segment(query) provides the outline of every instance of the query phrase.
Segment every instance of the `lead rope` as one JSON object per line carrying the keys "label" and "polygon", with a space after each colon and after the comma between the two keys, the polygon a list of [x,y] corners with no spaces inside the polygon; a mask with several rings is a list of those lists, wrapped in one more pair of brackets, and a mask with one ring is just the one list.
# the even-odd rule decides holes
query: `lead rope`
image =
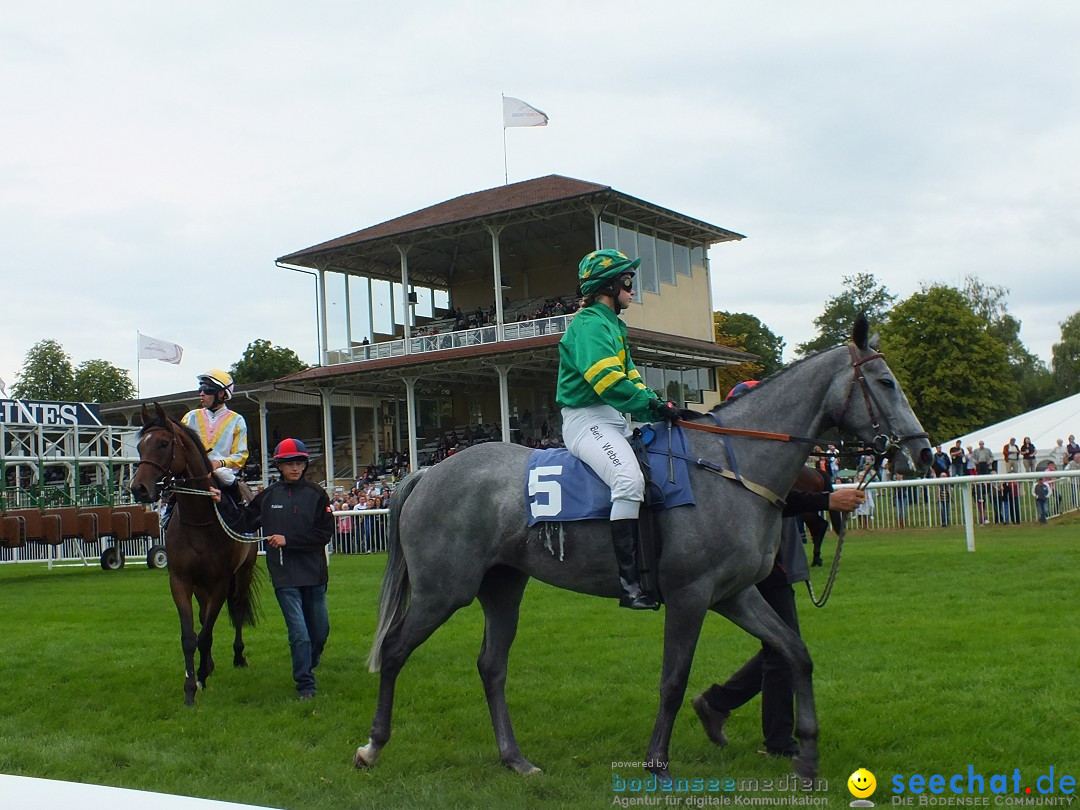
{"label": "lead rope", "polygon": [[[808,577],[806,581],[807,589],[812,603],[819,608],[824,607],[830,596],[837,576],[843,545],[846,534],[846,520],[842,517],[840,523],[836,551],[827,581],[820,598],[816,596],[812,583]],[[878,474],[879,463],[864,470],[855,488],[865,491],[867,487]]]}
{"label": "lead rope", "polygon": [[[226,524],[221,514],[218,504],[214,502],[214,512],[219,524],[228,537],[235,541],[243,543],[257,543],[262,541],[267,537],[260,532],[252,535],[246,535],[238,533]],[[212,494],[208,491],[183,487],[173,486],[168,489],[174,493],[193,495],[204,497],[212,497]]]}

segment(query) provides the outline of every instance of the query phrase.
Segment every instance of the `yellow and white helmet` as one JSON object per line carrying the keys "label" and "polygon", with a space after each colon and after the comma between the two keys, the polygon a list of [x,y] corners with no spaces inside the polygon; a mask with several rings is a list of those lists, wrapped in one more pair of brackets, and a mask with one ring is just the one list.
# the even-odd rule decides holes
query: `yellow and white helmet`
{"label": "yellow and white helmet", "polygon": [[212,370],[198,376],[198,381],[201,388],[205,386],[214,390],[214,392],[221,391],[224,393],[224,400],[227,401],[232,398],[234,389],[234,382],[232,376],[226,371],[219,369],[210,369]]}

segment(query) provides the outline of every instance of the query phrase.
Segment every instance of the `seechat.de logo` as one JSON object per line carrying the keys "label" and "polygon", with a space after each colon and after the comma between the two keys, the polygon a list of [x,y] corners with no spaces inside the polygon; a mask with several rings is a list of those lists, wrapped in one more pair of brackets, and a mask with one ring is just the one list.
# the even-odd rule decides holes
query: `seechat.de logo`
{"label": "seechat.de logo", "polygon": [[875,775],[865,768],[860,768],[851,774],[847,781],[848,790],[856,799],[850,803],[850,807],[874,807],[874,803],[867,800],[875,791],[877,785]]}

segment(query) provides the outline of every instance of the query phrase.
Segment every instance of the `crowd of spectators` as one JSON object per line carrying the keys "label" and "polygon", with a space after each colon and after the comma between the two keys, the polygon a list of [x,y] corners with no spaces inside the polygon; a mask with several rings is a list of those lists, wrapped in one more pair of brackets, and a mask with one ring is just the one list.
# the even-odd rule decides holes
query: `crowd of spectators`
{"label": "crowd of spectators", "polygon": [[[419,455],[420,466],[431,466],[471,446],[488,442],[501,442],[503,438],[501,427],[498,423],[479,423],[475,426],[467,426],[459,433],[457,429],[447,430],[435,440],[435,446]],[[533,448],[554,448],[563,446],[561,436],[544,420],[534,432],[531,425],[531,417],[527,409],[519,420],[517,416],[510,417],[510,442]]]}
{"label": "crowd of spectators", "polygon": [[[444,319],[425,326],[419,327],[412,331],[414,337],[434,336],[447,332],[457,332],[494,325],[497,319],[496,307],[493,303],[488,309],[478,308],[467,312],[459,308],[452,308]],[[553,296],[545,299],[535,306],[531,304],[513,308],[508,300],[504,304],[503,323],[511,323],[548,318],[575,312],[579,306],[579,301],[575,298],[567,296]]]}

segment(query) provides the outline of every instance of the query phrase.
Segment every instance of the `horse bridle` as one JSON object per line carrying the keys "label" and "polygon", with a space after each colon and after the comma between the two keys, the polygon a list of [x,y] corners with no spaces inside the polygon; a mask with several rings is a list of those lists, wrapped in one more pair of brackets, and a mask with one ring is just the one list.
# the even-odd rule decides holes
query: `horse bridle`
{"label": "horse bridle", "polygon": [[155,461],[148,459],[141,459],[137,462],[136,467],[146,464],[162,472],[162,478],[157,482],[163,494],[177,493],[210,496],[208,491],[176,485],[180,483],[185,484],[198,481],[210,479],[211,472],[201,476],[187,477],[182,477],[173,472],[172,466],[176,456],[177,446],[181,444],[176,432],[166,427],[155,427],[147,431],[148,435],[153,430],[167,431],[171,438],[168,466],[164,466]]}
{"label": "horse bridle", "polygon": [[[872,428],[875,432],[870,447],[879,462],[906,440],[924,438],[929,439],[929,434],[925,432],[900,435],[894,429],[885,410],[881,405],[869,384],[862,369],[862,365],[877,359],[885,359],[881,352],[873,352],[860,358],[854,344],[847,345],[851,357],[853,374],[841,413],[842,418],[848,411],[857,384],[861,390]],[[882,432],[879,419],[875,415],[875,404],[885,424],[886,432]]]}

